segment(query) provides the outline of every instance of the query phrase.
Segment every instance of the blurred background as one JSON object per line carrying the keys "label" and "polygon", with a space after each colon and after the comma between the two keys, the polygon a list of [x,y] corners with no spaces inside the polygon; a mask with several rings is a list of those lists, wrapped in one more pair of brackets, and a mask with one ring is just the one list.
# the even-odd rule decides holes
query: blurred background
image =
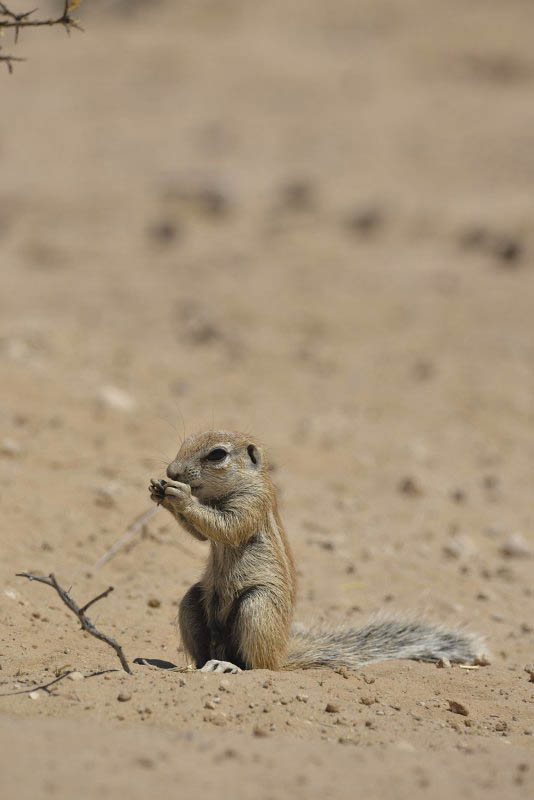
{"label": "blurred background", "polygon": [[[487,603],[476,599],[510,537],[528,549],[533,523],[531,494],[534,464],[534,102],[533,5],[525,0],[334,0],[85,2],[74,13],[86,30],[67,37],[61,28],[23,31],[16,47],[6,35],[2,50],[28,59],[0,75],[0,464],[6,532],[6,572],[36,566],[79,576],[147,505],[146,485],[172,457],[184,433],[214,425],[250,430],[267,443],[302,571],[302,605],[307,611],[364,613],[390,601],[411,606],[424,602],[445,616],[466,615],[487,632],[494,623]],[[165,548],[145,546],[142,575],[136,551],[115,566],[143,593],[148,579],[169,599],[192,581],[198,568],[186,561],[168,566]],[[503,578],[494,591],[502,611],[517,619],[525,597]],[[62,3],[48,3],[38,13],[53,14]],[[160,638],[169,637],[169,618],[164,618]]]}

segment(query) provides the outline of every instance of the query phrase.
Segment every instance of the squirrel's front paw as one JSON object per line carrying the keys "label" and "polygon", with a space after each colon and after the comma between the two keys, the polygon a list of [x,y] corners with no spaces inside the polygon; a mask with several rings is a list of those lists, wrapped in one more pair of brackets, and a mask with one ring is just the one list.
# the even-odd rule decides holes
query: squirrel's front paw
{"label": "squirrel's front paw", "polygon": [[152,500],[159,505],[161,504],[165,496],[165,488],[167,481],[163,479],[159,480],[151,479],[149,487],[148,487],[150,494]]}
{"label": "squirrel's front paw", "polygon": [[152,479],[149,488],[152,500],[168,509],[181,510],[191,501],[191,487],[187,484],[175,481],[157,480]]}

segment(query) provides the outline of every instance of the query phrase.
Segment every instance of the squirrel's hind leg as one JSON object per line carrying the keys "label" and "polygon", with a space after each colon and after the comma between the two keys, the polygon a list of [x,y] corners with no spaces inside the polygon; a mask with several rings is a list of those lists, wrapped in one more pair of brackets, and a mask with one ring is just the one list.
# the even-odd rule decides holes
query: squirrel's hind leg
{"label": "squirrel's hind leg", "polygon": [[188,590],[180,603],[178,619],[183,647],[192,658],[197,668],[201,667],[210,659],[210,633],[203,603],[203,590],[201,584],[197,583]]}
{"label": "squirrel's hind leg", "polygon": [[287,645],[289,630],[289,613],[284,613],[283,604],[276,602],[270,590],[264,587],[258,586],[246,589],[236,601],[227,624],[231,643],[229,650],[237,655],[236,661],[247,669],[266,669],[275,670],[280,669]]}

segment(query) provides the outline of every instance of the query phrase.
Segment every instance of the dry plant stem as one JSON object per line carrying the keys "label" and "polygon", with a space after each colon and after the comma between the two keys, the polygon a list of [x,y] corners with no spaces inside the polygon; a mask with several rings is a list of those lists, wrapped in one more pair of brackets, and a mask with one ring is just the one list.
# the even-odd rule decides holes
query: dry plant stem
{"label": "dry plant stem", "polygon": [[53,694],[49,691],[49,687],[50,687],[67,677],[74,671],[70,670],[63,673],[59,676],[45,684],[40,685],[28,688],[0,694],[1,697],[22,694],[30,693],[34,691],[42,690],[49,694]]}
{"label": "dry plant stem", "polygon": [[115,543],[92,567],[92,572],[96,571],[115,556],[115,554],[125,546],[154,514],[158,512],[160,506],[153,506],[145,511],[134,520],[119,539]]}
{"label": "dry plant stem", "polygon": [[[27,694],[36,691],[41,690],[48,694],[52,695],[54,693],[49,690],[51,686],[56,684],[70,675],[75,670],[68,670],[52,680],[46,683],[24,689],[15,690],[11,692],[1,693],[0,697],[12,696],[22,694]],[[98,676],[104,673],[118,671],[114,669],[102,670],[85,676],[86,679],[92,677]]]}
{"label": "dry plant stem", "polygon": [[24,572],[22,573],[17,573],[17,577],[25,577],[31,581],[34,580],[53,587],[67,607],[76,615],[80,622],[82,629],[94,637],[104,642],[114,649],[118,657],[123,668],[127,673],[132,674],[131,670],[120,645],[112,638],[102,633],[97,629],[86,615],[85,612],[92,604],[105,597],[113,590],[113,586],[109,588],[80,608],[69,595],[67,591],[60,586],[52,573],[47,577],[34,575]]}

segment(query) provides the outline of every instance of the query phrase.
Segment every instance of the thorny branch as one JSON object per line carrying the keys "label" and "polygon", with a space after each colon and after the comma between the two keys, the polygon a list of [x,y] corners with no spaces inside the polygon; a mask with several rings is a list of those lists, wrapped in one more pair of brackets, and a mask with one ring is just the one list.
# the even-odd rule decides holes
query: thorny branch
{"label": "thorny branch", "polygon": [[132,674],[128,663],[120,645],[112,638],[107,635],[100,632],[86,615],[86,611],[92,604],[105,597],[113,590],[112,586],[80,608],[70,596],[69,593],[58,584],[55,577],[52,573],[47,577],[34,575],[29,573],[24,572],[22,573],[17,573],[17,577],[23,577],[43,583],[54,588],[65,605],[76,615],[80,622],[82,629],[96,638],[106,643],[115,650],[118,657],[123,668],[127,673]]}
{"label": "thorny branch", "polygon": [[[20,30],[29,27],[48,27],[62,25],[68,34],[72,29],[83,30],[77,21],[71,16],[71,12],[77,8],[80,4],[81,0],[64,0],[63,9],[61,15],[56,18],[41,19],[32,17],[38,9],[34,9],[24,12],[14,12],[2,2],[0,2],[0,36],[3,35],[3,29],[14,29],[14,44],[18,43]],[[9,72],[13,73],[13,62],[26,60],[12,55],[2,55],[0,52],[0,61],[5,63]]]}

